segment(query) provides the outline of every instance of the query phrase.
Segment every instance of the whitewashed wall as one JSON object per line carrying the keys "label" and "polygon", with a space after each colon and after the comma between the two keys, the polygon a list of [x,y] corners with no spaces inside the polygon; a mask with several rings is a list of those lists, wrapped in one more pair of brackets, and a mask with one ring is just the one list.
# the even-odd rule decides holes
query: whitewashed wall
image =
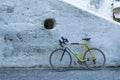
{"label": "whitewashed wall", "polygon": [[[56,48],[59,47],[58,43],[58,39],[62,36],[64,36],[68,38],[71,42],[78,41],[87,36],[92,38],[90,42],[90,45],[94,47],[98,47],[98,48],[102,49],[106,56],[107,60],[107,65],[113,65],[115,66],[120,65],[120,57],[119,59],[120,53],[120,48],[119,50],[120,44],[120,35],[119,37],[120,31],[120,25],[116,23],[103,18],[95,14],[85,10],[84,9],[79,7],[79,8],[71,6],[72,5],[56,0],[9,0],[11,1],[5,0],[0,0],[0,45],[0,67],[28,67],[37,65],[38,66],[46,66],[50,65],[48,60],[50,52]],[[54,29],[50,30],[46,30],[43,25],[45,19],[47,19],[48,18],[54,18],[56,21],[56,25]],[[8,38],[7,40],[4,38]]]}
{"label": "whitewashed wall", "polygon": [[99,14],[100,15],[101,15],[107,18],[112,19],[112,13],[113,5],[112,7],[113,0],[62,0],[64,1],[78,6],[83,7],[92,11]]}

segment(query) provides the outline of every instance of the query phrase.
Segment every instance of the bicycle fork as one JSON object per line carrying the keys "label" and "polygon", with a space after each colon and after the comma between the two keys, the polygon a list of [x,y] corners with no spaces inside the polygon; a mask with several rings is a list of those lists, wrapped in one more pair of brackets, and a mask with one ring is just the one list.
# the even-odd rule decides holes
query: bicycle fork
{"label": "bicycle fork", "polygon": [[63,53],[60,59],[61,62],[62,60],[66,50],[66,48],[65,48]]}

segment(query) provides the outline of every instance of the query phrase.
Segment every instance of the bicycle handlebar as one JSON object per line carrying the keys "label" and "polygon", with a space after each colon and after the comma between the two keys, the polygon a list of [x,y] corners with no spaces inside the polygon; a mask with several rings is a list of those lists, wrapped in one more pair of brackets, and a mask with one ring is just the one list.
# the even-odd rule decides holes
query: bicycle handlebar
{"label": "bicycle handlebar", "polygon": [[59,40],[59,43],[61,47],[65,47],[63,46],[65,45],[69,42],[67,38],[61,37],[61,40]]}
{"label": "bicycle handlebar", "polygon": [[[61,47],[65,47],[63,46],[65,45],[69,42],[67,38],[61,37],[61,40],[59,40],[59,43]],[[92,38],[84,38],[82,40],[88,41]],[[70,43],[73,45],[79,45],[81,43]]]}

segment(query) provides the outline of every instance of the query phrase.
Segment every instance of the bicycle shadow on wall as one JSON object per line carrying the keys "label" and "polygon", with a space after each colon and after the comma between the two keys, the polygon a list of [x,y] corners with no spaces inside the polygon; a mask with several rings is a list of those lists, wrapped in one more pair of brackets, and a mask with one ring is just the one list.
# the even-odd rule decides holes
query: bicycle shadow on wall
{"label": "bicycle shadow on wall", "polygon": [[[63,37],[62,36],[60,40],[59,41],[59,46],[60,44],[61,48],[56,49],[53,51],[52,52],[49,57],[49,62],[52,69],[56,71],[61,71],[76,70],[100,70],[104,68],[106,60],[106,58],[102,50],[101,50],[97,48],[91,48],[89,47],[87,42],[90,41],[91,38],[84,38],[83,37],[82,42],[79,42],[71,43],[67,40],[69,39],[67,39]],[[87,66],[83,68],[71,66],[72,64],[73,57],[71,56],[73,56],[77,59],[77,63],[81,64]],[[70,47],[73,45],[77,45],[80,46],[80,45],[82,46],[81,55],[82,56],[79,56],[77,50]]]}

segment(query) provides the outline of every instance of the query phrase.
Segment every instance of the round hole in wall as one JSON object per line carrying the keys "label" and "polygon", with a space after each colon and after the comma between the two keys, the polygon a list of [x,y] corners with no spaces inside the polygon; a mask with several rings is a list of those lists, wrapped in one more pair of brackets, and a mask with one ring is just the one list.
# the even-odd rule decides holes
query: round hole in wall
{"label": "round hole in wall", "polygon": [[12,7],[8,7],[7,9],[7,13],[13,13],[14,12],[14,8]]}
{"label": "round hole in wall", "polygon": [[47,29],[53,29],[55,27],[55,23],[56,23],[55,19],[51,18],[47,18],[49,19],[44,20],[44,28]]}

